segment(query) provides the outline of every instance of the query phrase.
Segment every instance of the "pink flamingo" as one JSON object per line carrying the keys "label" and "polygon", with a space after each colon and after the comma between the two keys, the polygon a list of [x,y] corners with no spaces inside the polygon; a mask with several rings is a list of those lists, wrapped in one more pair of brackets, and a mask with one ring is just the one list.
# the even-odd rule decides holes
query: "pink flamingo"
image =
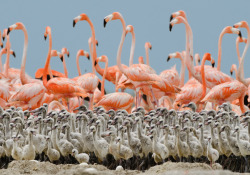
{"label": "pink flamingo", "polygon": [[104,90],[105,76],[107,71],[108,65],[108,58],[104,55],[95,60],[98,62],[101,61],[101,62],[105,62],[105,67],[103,75],[101,93],[102,91],[102,99],[94,106],[103,106],[106,110],[115,109],[113,110],[123,109],[128,110],[126,111],[131,112],[132,107],[133,103],[133,98],[130,94],[123,92],[117,92],[104,95]]}
{"label": "pink flamingo", "polygon": [[94,62],[96,59],[96,49],[95,38],[95,34],[94,27],[91,21],[87,15],[86,14],[82,14],[74,18],[73,26],[79,21],[86,20],[89,24],[91,28],[92,34],[92,41],[93,51],[91,52],[92,66],[92,73],[88,73],[80,76],[77,81],[77,82],[89,95],[90,100],[89,103],[89,108],[92,109],[93,109],[93,105],[94,93],[95,89],[97,88],[99,83],[99,79],[95,74]]}
{"label": "pink flamingo", "polygon": [[181,92],[177,94],[174,104],[175,108],[177,106],[179,107],[183,105],[183,104],[187,104],[191,102],[198,103],[205,97],[207,91],[209,91],[206,86],[205,76],[205,72],[204,69],[205,65],[204,65],[206,60],[211,62],[213,65],[214,61],[209,53],[205,53],[207,54],[204,54],[201,65],[202,83],[201,85],[199,82],[195,83],[196,82],[192,83],[185,84],[182,88]]}
{"label": "pink flamingo", "polygon": [[67,54],[68,58],[69,56],[70,55],[68,50],[66,49],[68,48],[62,48],[61,51],[62,57],[60,57],[62,62],[63,62],[64,72],[64,73],[67,79],[68,77],[68,73],[67,69],[64,55]]}
{"label": "pink flamingo", "polygon": [[49,92],[54,94],[57,98],[66,98],[67,101],[68,99],[73,97],[78,96],[84,97],[83,98],[87,96],[87,94],[84,89],[83,89],[77,84],[73,81],[67,78],[55,78],[51,79],[48,81],[46,76],[50,62],[51,57],[52,39],[51,33],[51,29],[48,25],[46,28],[46,30],[44,36],[45,40],[46,39],[48,34],[49,38],[49,49],[48,54],[44,68],[43,77],[43,84]]}
{"label": "pink flamingo", "polygon": [[[227,75],[210,66],[205,66],[206,77],[207,85],[208,88],[211,88],[219,84],[226,82],[233,81],[233,79]],[[186,36],[186,57],[185,59],[186,65],[189,71],[195,79],[197,79],[200,83],[202,82],[201,77],[201,67],[199,66],[194,67],[192,60],[189,53],[189,48],[188,36]],[[186,30],[191,30],[190,26],[189,25],[183,17],[179,16],[177,17],[171,21],[170,25],[170,29],[172,29],[172,26],[176,24],[184,23],[186,28]],[[224,27],[224,31],[228,33],[232,33],[240,35],[240,31],[235,28],[229,26],[225,28]]]}

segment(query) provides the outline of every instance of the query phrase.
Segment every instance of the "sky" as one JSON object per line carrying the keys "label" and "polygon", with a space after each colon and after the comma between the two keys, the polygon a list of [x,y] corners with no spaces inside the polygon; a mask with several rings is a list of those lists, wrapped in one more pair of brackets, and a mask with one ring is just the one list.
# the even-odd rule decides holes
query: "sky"
{"label": "sky", "polygon": [[[124,1],[110,0],[93,0],[89,1],[83,0],[65,1],[46,0],[38,1],[30,0],[20,1],[8,0],[1,3],[0,17],[1,31],[4,29],[17,22],[22,22],[25,26],[28,32],[29,41],[27,54],[26,71],[30,76],[34,77],[35,73],[38,68],[44,67],[48,51],[49,42],[44,40],[44,34],[46,26],[50,26],[52,30],[52,48],[61,51],[61,48],[66,47],[70,53],[70,57],[65,59],[70,79],[77,76],[76,61],[76,54],[79,49],[89,51],[88,44],[88,39],[91,35],[90,27],[86,21],[82,21],[76,24],[74,29],[72,25],[74,18],[82,13],[87,14],[93,23],[95,28],[96,35],[99,45],[97,48],[97,56],[107,55],[109,59],[109,66],[115,65],[118,46],[120,42],[122,31],[122,26],[119,20],[109,22],[104,29],[103,22],[104,17],[116,11],[120,12],[124,18],[126,25],[130,24],[134,26],[136,41],[134,62],[138,64],[138,57],[143,56],[145,61],[145,50],[144,46],[145,42],[150,42],[153,48],[149,52],[150,65],[158,74],[162,71],[171,68],[175,63],[179,72],[180,68],[180,60],[174,59],[166,63],[166,59],[169,53],[185,50],[185,28],[184,24],[174,26],[171,33],[169,30],[169,20],[171,13],[181,10],[185,11],[194,36],[194,53],[199,53],[202,58],[203,53],[210,52],[217,64],[218,48],[218,40],[220,33],[224,27],[232,25],[240,21],[245,20],[250,24],[250,13],[249,11],[250,1],[246,0],[228,1],[230,0],[211,0],[207,1],[193,0],[159,0],[155,1],[149,0],[128,0]],[[224,73],[229,74],[231,65],[234,64],[238,65],[235,43],[237,35],[225,34],[222,43],[222,63],[221,68]],[[10,67],[20,68],[23,50],[24,36],[23,32],[19,30],[15,30],[10,33],[10,38],[12,50],[16,52],[17,58],[10,57]],[[128,65],[131,43],[131,35],[127,35],[123,46],[122,57],[122,63]],[[91,71],[91,62],[84,57],[80,58],[80,65],[82,73]],[[63,72],[63,65],[59,58],[51,58],[51,65],[52,69]],[[249,77],[250,71],[246,65],[250,65],[250,51],[247,52],[245,62],[245,77]],[[113,84],[106,81],[105,87],[109,92],[113,92],[115,88]],[[241,29],[243,37],[247,37],[246,29]],[[245,45],[241,43],[240,48],[241,54]],[[1,61],[5,62],[5,56],[3,56]],[[186,72],[185,82],[188,77]],[[100,65],[104,68],[104,63]]]}

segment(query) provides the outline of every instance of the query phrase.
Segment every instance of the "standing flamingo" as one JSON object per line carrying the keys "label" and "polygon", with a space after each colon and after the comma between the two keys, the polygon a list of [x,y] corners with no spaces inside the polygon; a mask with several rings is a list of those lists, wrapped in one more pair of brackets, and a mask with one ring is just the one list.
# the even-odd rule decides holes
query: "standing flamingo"
{"label": "standing flamingo", "polygon": [[57,98],[66,98],[67,101],[69,98],[77,96],[86,97],[87,95],[84,89],[83,89],[73,81],[67,78],[55,78],[51,79],[48,81],[46,76],[50,62],[51,56],[52,42],[51,29],[48,25],[46,28],[46,30],[44,36],[45,40],[46,39],[48,34],[49,38],[49,49],[48,54],[44,68],[43,77],[43,84],[49,92],[54,94]]}
{"label": "standing flamingo", "polygon": [[[206,77],[207,85],[208,88],[211,88],[219,84],[226,82],[233,81],[233,79],[227,75],[210,66],[205,66]],[[188,36],[186,36],[186,56],[185,60],[187,68],[188,68],[189,72],[191,72],[192,76],[196,79],[201,83],[202,83],[201,76],[201,71],[200,73],[201,68],[200,66],[196,66],[194,67],[192,60],[189,53],[189,48]],[[170,25],[170,29],[172,29],[172,26],[176,24],[184,23],[187,31],[191,29],[189,25],[183,17],[179,16],[178,16],[171,21]],[[237,34],[241,36],[241,32],[235,28],[229,26],[225,28],[224,27],[224,31],[228,33],[232,33]]]}
{"label": "standing flamingo", "polygon": [[[125,21],[119,12],[115,12],[111,14],[104,18],[104,28],[106,25],[106,23],[112,20],[117,20],[118,18],[121,22],[123,27],[123,31],[121,40],[117,54],[117,64],[122,73],[124,73],[131,81],[135,87],[136,91],[136,98],[139,99],[139,90],[143,87],[149,87],[151,93],[154,99],[155,103],[157,102],[152,90],[152,85],[160,89],[170,93],[175,93],[178,91],[176,87],[169,84],[163,80],[159,76],[154,73],[155,72],[152,68],[147,65],[143,64],[134,64],[131,66],[127,68],[122,67],[121,62],[121,56],[122,46],[125,39],[126,27]],[[137,100],[136,108],[137,106],[138,108],[138,102],[141,100]],[[144,91],[143,93],[148,93]]]}
{"label": "standing flamingo", "polygon": [[104,87],[105,75],[107,70],[108,64],[108,58],[104,55],[95,60],[98,62],[101,61],[101,62],[105,62],[105,68],[102,81],[102,89],[101,87],[102,95],[102,99],[94,106],[102,106],[107,110],[113,109],[114,110],[124,109],[128,111],[129,112],[131,112],[132,107],[133,103],[133,98],[130,94],[123,92],[116,92],[105,95],[104,94]]}
{"label": "standing flamingo", "polygon": [[92,33],[92,37],[91,39],[93,43],[92,42],[93,49],[91,53],[92,65],[92,73],[88,73],[80,76],[77,81],[77,82],[89,95],[90,100],[89,103],[89,107],[92,111],[93,108],[94,92],[97,87],[98,87],[99,83],[99,79],[95,74],[94,61],[95,63],[96,57],[96,52],[95,35],[94,26],[89,18],[86,14],[82,14],[74,18],[73,26],[79,21],[86,20],[89,24],[91,28]]}
{"label": "standing flamingo", "polygon": [[202,83],[203,84],[197,83],[190,83],[185,85],[181,88],[181,92],[177,94],[176,99],[174,103],[174,106],[178,106],[179,107],[183,105],[183,104],[187,104],[191,102],[198,103],[205,97],[207,91],[209,91],[206,86],[205,76],[205,72],[204,69],[205,65],[204,65],[206,60],[211,62],[213,65],[214,61],[209,53],[205,53],[207,54],[204,54],[201,65]]}

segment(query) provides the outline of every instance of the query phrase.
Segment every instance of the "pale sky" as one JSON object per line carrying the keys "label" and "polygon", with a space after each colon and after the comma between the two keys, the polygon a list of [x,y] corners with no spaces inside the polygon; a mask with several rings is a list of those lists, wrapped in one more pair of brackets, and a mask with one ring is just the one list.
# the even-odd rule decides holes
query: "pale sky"
{"label": "pale sky", "polygon": [[[28,32],[29,39],[26,68],[26,72],[33,77],[38,68],[44,67],[48,50],[48,41],[44,41],[43,35],[46,26],[50,26],[52,30],[53,49],[59,50],[63,47],[67,47],[70,52],[70,57],[66,59],[67,66],[70,78],[77,76],[76,61],[76,54],[79,49],[83,49],[89,52],[88,43],[88,39],[91,35],[91,31],[89,26],[86,21],[82,21],[77,24],[75,28],[72,27],[73,18],[85,12],[92,21],[94,25],[96,33],[96,38],[99,42],[97,49],[97,55],[100,56],[104,54],[108,56],[109,60],[109,66],[115,65],[117,52],[122,32],[122,26],[120,21],[112,21],[107,24],[106,28],[103,28],[103,18],[113,12],[117,11],[121,13],[125,19],[126,25],[132,24],[134,27],[136,39],[136,44],[134,60],[138,64],[138,57],[141,56],[145,57],[145,50],[144,45],[148,40],[152,45],[152,49],[149,53],[151,67],[155,69],[157,73],[170,68],[176,64],[179,71],[180,69],[180,61],[174,59],[169,62],[165,62],[169,53],[185,50],[185,28],[183,24],[174,26],[172,32],[169,32],[169,20],[171,13],[180,10],[184,10],[187,15],[188,21],[193,31],[194,39],[194,53],[198,53],[202,56],[206,52],[210,52],[217,63],[218,49],[218,37],[223,28],[230,25],[231,26],[237,22],[245,20],[250,24],[250,1],[244,0],[231,1],[225,0],[211,0],[207,1],[193,0],[177,0],[171,1],[161,0],[157,1],[147,0],[128,0],[124,1],[110,0],[105,1],[101,0],[97,0],[85,1],[81,0],[67,1],[63,0],[57,1],[49,0],[37,1],[31,0],[19,1],[8,0],[1,3],[0,19],[1,27],[0,31],[17,22],[21,22],[25,25]],[[236,35],[225,34],[222,43],[222,71],[229,75],[231,64],[238,64],[235,45]],[[16,52],[17,58],[10,57],[10,66],[16,68],[20,68],[24,39],[23,31],[11,31],[10,38],[12,49]],[[131,42],[131,35],[127,35],[124,43],[122,55],[122,63],[128,65]],[[80,64],[82,73],[91,71],[91,63],[85,58],[80,58]],[[51,68],[63,72],[63,66],[59,58],[53,58],[51,61]],[[114,91],[114,85],[106,82],[106,88],[109,92]],[[250,51],[246,54],[245,65],[249,64]],[[250,71],[247,66],[245,66],[245,77],[249,77]],[[241,29],[243,37],[247,37],[246,29]],[[241,53],[245,45],[240,43]],[[5,56],[1,59],[5,62]],[[187,71],[185,80],[187,82]]]}

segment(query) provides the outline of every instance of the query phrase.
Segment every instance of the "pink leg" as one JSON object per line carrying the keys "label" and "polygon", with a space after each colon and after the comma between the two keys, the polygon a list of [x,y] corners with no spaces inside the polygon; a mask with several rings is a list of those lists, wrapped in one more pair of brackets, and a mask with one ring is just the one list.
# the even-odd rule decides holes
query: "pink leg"
{"label": "pink leg", "polygon": [[158,101],[155,96],[153,92],[152,87],[150,87],[150,88],[154,101],[155,104],[158,108],[159,104],[158,106]]}

